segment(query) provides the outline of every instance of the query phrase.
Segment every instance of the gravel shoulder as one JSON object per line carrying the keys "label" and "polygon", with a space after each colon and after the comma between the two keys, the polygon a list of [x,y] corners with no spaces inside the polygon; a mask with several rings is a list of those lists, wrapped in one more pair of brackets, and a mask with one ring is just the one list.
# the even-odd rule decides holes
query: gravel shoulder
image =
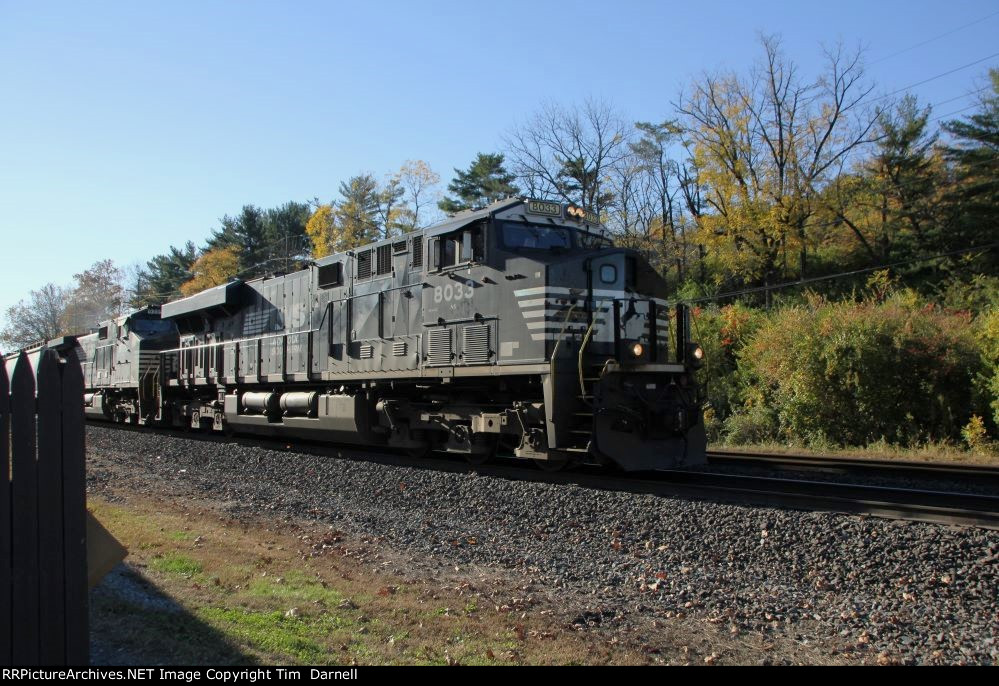
{"label": "gravel shoulder", "polygon": [[90,426],[88,430],[88,483],[92,494],[112,503],[149,495],[175,502],[204,502],[239,521],[281,521],[335,528],[351,539],[368,541],[384,566],[424,580],[489,578],[502,587],[519,588],[554,625],[591,635],[633,657],[628,661],[734,663],[995,664],[999,659],[999,532],[684,500],[430,470],[229,443],[218,443]]}

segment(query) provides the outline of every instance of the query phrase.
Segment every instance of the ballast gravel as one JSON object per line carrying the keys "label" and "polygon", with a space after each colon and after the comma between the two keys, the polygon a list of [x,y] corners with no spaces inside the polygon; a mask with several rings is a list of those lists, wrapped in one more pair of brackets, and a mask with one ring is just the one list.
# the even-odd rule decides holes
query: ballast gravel
{"label": "ballast gravel", "polygon": [[268,511],[327,522],[350,533],[379,536],[385,545],[453,565],[491,566],[524,574],[569,597],[580,598],[580,622],[598,622],[605,616],[650,615],[660,619],[698,617],[740,632],[778,633],[800,642],[819,643],[873,662],[995,664],[999,659],[999,531],[659,497],[429,469],[246,445],[88,426],[88,486],[97,492],[122,468],[140,475],[148,488],[175,493],[192,493],[228,504],[229,509],[260,514]]}

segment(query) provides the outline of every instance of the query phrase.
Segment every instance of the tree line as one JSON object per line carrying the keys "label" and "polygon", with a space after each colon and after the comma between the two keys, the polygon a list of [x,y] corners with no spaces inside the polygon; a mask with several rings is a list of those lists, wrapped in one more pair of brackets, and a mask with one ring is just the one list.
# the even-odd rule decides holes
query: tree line
{"label": "tree line", "polygon": [[[191,242],[156,256],[128,274],[106,260],[77,275],[70,288],[48,284],[8,310],[0,343],[9,348],[62,333],[79,333],[128,307],[164,302],[228,281],[298,268],[310,260],[375,240],[423,228],[451,214],[515,194],[577,204],[598,213],[619,244],[641,250],[667,279],[678,298],[690,299],[749,292],[742,300],[770,306],[774,286],[883,264],[924,292],[938,294],[995,279],[999,185],[999,71],[991,69],[970,115],[944,121],[911,94],[880,95],[864,72],[862,54],[835,47],[824,51],[824,68],[809,76],[786,53],[776,37],[761,37],[759,59],[747,69],[700,74],[670,100],[669,116],[654,122],[633,122],[606,101],[588,100],[573,104],[548,103],[505,133],[498,151],[481,152],[442,189],[440,176],[425,162],[413,159],[382,179],[365,172],[343,181],[331,198],[294,201],[269,209],[246,205],[236,216],[225,215],[201,247]],[[831,294],[852,287],[850,282],[829,281],[822,289]],[[964,250],[935,261],[921,258]]]}

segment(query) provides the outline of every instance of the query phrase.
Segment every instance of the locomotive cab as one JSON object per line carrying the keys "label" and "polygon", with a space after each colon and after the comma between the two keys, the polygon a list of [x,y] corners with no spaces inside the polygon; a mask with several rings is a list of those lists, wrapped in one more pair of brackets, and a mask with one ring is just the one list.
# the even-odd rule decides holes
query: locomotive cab
{"label": "locomotive cab", "polygon": [[[518,456],[553,462],[604,460],[630,470],[696,465],[704,462],[705,438],[700,409],[701,399],[692,374],[701,361],[688,353],[699,348],[689,340],[686,308],[667,305],[667,284],[638,252],[613,246],[594,215],[575,207],[537,201],[526,201],[502,208],[486,217],[474,216],[431,239],[431,276],[445,277],[440,281],[430,278],[425,301],[425,324],[442,337],[455,338],[460,349],[467,343],[466,327],[481,328],[495,350],[496,374],[513,374],[530,365],[541,365],[543,430],[527,429],[514,451]],[[488,355],[470,356],[458,349],[456,364],[487,361]],[[429,364],[441,364],[441,356],[430,355]]]}
{"label": "locomotive cab", "polygon": [[172,322],[160,319],[160,306],[148,306],[114,319],[101,322],[96,332],[80,337],[77,353],[82,365],[86,388],[85,411],[88,417],[99,419],[114,419],[131,423],[146,424],[159,414],[162,377],[160,351],[175,346],[177,341],[177,329]]}
{"label": "locomotive cab", "polygon": [[[427,280],[424,284],[423,320],[428,340],[423,363],[430,367],[465,367],[492,364],[490,374],[507,379],[521,397],[531,396],[530,384],[517,385],[518,375],[540,382],[541,397],[526,410],[515,412],[505,426],[518,426],[519,440],[510,446],[516,455],[554,464],[575,461],[603,461],[633,470],[694,465],[704,462],[705,439],[700,410],[701,401],[692,372],[700,363],[690,355],[686,308],[667,305],[667,284],[637,251],[614,247],[593,213],[558,203],[529,200],[501,202],[485,210],[456,216],[450,223],[429,232]],[[475,452],[475,440],[486,423],[473,420],[464,450]]]}

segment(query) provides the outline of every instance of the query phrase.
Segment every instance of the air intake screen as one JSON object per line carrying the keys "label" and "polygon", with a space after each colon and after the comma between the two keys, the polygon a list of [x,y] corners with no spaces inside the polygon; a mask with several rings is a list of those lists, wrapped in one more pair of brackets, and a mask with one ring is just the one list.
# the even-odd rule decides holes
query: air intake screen
{"label": "air intake screen", "polygon": [[412,267],[422,267],[423,259],[423,243],[422,236],[418,236],[412,240]]}
{"label": "air intake screen", "polygon": [[488,363],[490,358],[489,341],[489,325],[470,325],[463,328],[463,360],[465,364],[484,364]]}
{"label": "air intake screen", "polygon": [[380,275],[389,273],[392,271],[391,260],[391,251],[392,249],[390,245],[385,245],[377,248],[377,274]]}
{"label": "air intake screen", "polygon": [[451,349],[451,331],[448,329],[433,329],[427,332],[427,364],[430,366],[439,366],[450,365],[452,356]]}
{"label": "air intake screen", "polygon": [[359,253],[357,257],[357,279],[366,279],[370,277],[372,272],[371,257],[371,250],[366,250]]}

